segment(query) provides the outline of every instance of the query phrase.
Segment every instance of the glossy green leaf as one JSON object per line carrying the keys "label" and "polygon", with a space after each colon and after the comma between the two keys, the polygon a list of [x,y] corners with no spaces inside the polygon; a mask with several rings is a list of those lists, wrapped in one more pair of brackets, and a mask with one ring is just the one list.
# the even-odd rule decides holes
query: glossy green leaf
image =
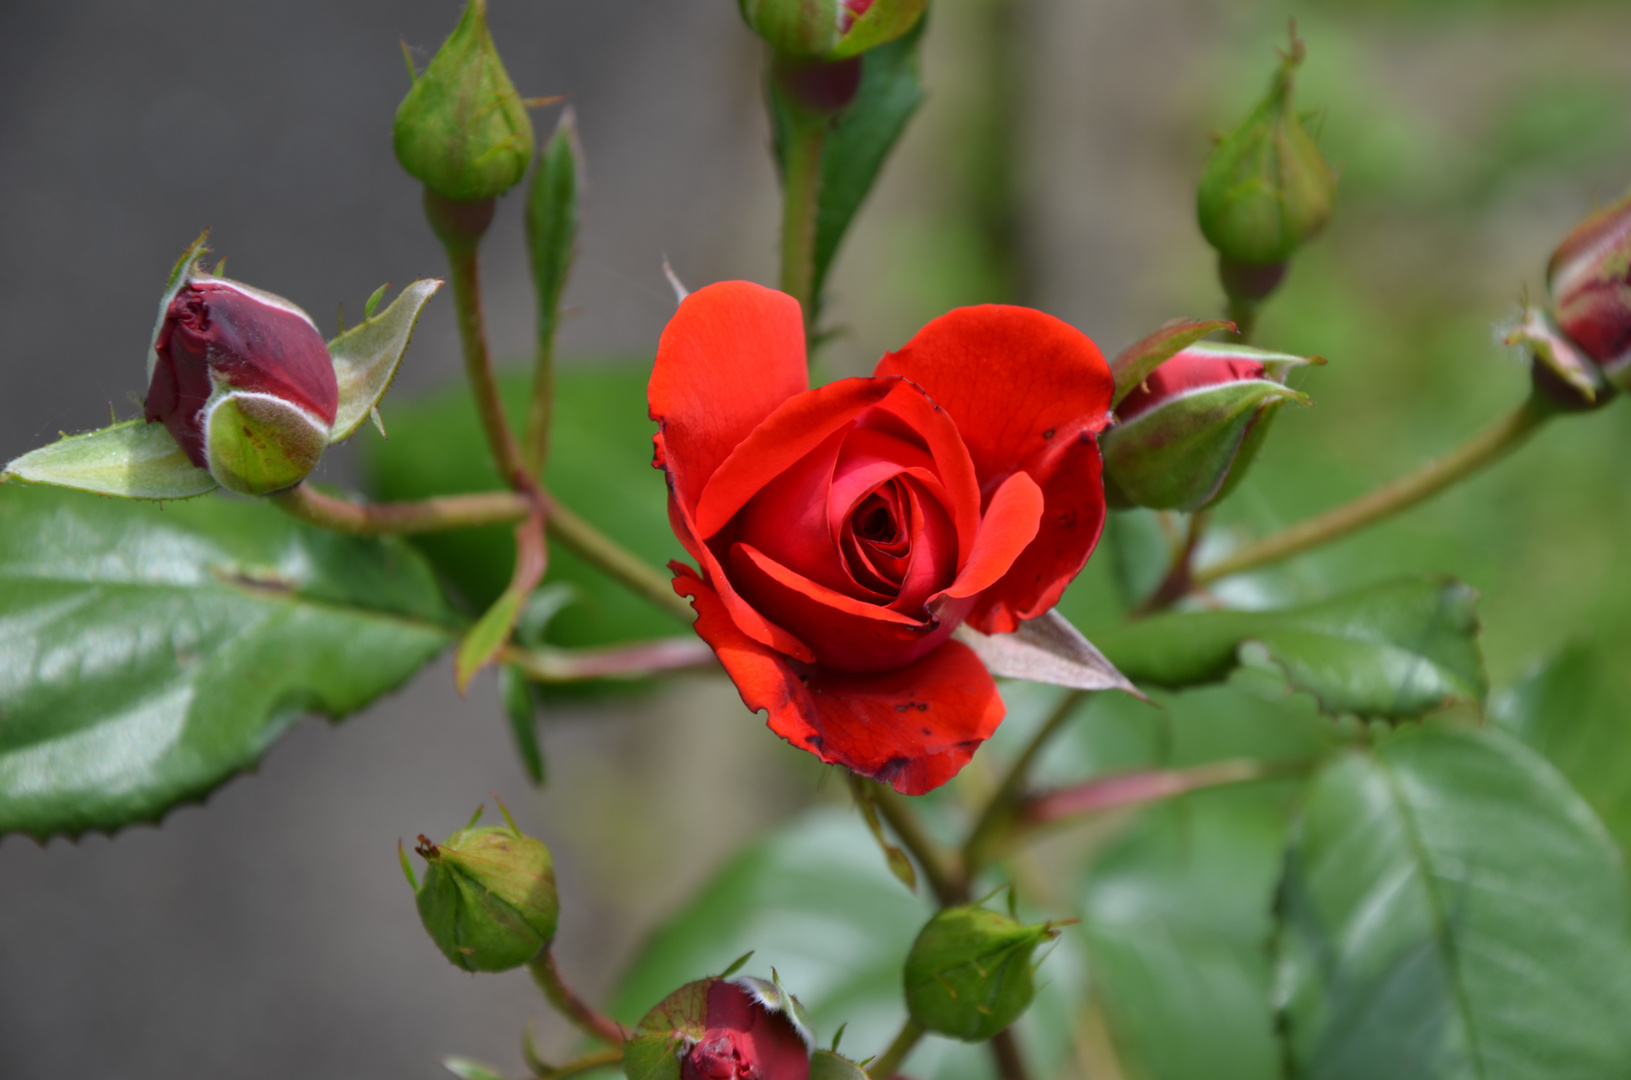
{"label": "glossy green leaf", "polygon": [[1153,808],[1090,869],[1082,892],[1081,911],[1095,988],[1119,1056],[1133,1067],[1132,1074],[1156,1080],[1273,1080],[1279,1059],[1269,1001],[1269,961],[1264,945],[1271,932],[1271,908],[1286,832],[1284,798],[1272,786],[1195,793]]}
{"label": "glossy green leaf", "polygon": [[339,388],[338,407],[329,442],[338,442],[349,438],[374,411],[393,381],[409,343],[420,313],[442,284],[438,278],[414,281],[379,315],[371,316],[372,305],[376,305],[384,289],[374,294],[365,307],[365,321],[341,334],[328,343]]}
{"label": "glossy green leaf", "polygon": [[424,560],[401,542],[344,538],[297,523],[266,503],[216,499],[160,506],[102,499],[69,492],[8,486],[0,489],[0,831],[49,836],[155,820],[177,803],[197,799],[258,760],[272,742],[308,711],[341,718],[401,684],[452,640],[451,615]]}
{"label": "glossy green leaf", "polygon": [[44,484],[115,497],[156,500],[186,499],[214,491],[218,485],[209,472],[194,465],[164,425],[134,419],[82,434],[69,436],[13,459],[0,474],[0,479]]}
{"label": "glossy green leaf", "polygon": [[1363,1080],[1455,1077],[1552,1080],[1603,1080],[1631,1075],[1631,911],[1620,853],[1590,809],[1541,757],[1501,733],[1418,728],[1385,739],[1372,751],[1341,756],[1314,782],[1287,861],[1278,980],[1292,1076]]}
{"label": "glossy green leaf", "polygon": [[1178,688],[1220,681],[1243,664],[1280,671],[1292,687],[1313,694],[1327,712],[1394,718],[1416,715],[1453,702],[1481,702],[1487,689],[1477,638],[1476,592],[1461,582],[1440,578],[1408,580],[1379,585],[1314,604],[1276,611],[1205,611],[1161,615],[1095,635],[1095,643],[1123,673],[1139,685]]}
{"label": "glossy green leaf", "polygon": [[[814,252],[814,295],[820,297],[827,276],[847,229],[875,182],[889,154],[924,97],[918,51],[927,20],[926,16],[906,35],[862,55],[862,81],[856,97],[829,132],[823,145]],[[776,124],[778,152],[786,143],[787,109],[773,83],[771,89],[772,116]]]}
{"label": "glossy green leaf", "polygon": [[1607,825],[1625,851],[1631,851],[1631,709],[1627,709],[1623,680],[1610,679],[1611,662],[1600,649],[1579,645],[1568,648],[1513,687],[1493,697],[1490,716],[1494,723],[1541,754],[1566,776]]}
{"label": "glossy green leaf", "polygon": [[[667,521],[665,484],[661,472],[651,467],[652,425],[646,415],[645,388],[648,366],[567,367],[558,373],[556,415],[546,481],[552,492],[566,505],[656,566],[685,556]],[[364,465],[371,493],[381,500],[414,499],[432,495],[501,488],[467,391],[462,386],[431,397],[392,406],[391,440],[364,443]],[[551,541],[546,581],[572,585],[574,599],[550,619],[544,639],[555,646],[588,646],[657,638],[676,633],[678,623]],[[496,526],[415,537],[414,541],[472,611],[484,611],[510,583],[515,545],[510,527]],[[528,380],[513,372],[500,380],[512,420],[518,420],[527,400]]]}

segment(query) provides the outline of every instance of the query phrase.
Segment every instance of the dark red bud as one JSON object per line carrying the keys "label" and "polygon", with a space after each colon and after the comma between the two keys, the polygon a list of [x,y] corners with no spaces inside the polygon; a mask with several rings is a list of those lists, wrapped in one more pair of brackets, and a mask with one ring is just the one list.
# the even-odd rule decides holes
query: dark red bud
{"label": "dark red bud", "polygon": [[1179,393],[1204,387],[1264,378],[1266,368],[1263,362],[1241,356],[1213,356],[1194,350],[1181,352],[1161,365],[1123,399],[1116,411],[1119,419],[1124,422],[1137,416]]}
{"label": "dark red bud", "polygon": [[286,301],[225,279],[202,277],[188,280],[171,303],[155,344],[157,359],[146,401],[146,420],[163,422],[194,464],[208,469],[202,411],[216,389],[272,396],[307,412],[328,426],[334,423],[338,404],[338,388],[332,362],[321,334],[305,314]]}
{"label": "dark red bud", "polygon": [[1553,255],[1547,271],[1548,286],[1555,302],[1557,326],[1589,357],[1618,376],[1631,359],[1631,195],[1583,220],[1565,239]]}
{"label": "dark red bud", "polygon": [[810,1065],[808,1048],[784,1013],[769,1011],[739,984],[721,981],[709,988],[704,1033],[682,1060],[681,1080],[808,1080]]}

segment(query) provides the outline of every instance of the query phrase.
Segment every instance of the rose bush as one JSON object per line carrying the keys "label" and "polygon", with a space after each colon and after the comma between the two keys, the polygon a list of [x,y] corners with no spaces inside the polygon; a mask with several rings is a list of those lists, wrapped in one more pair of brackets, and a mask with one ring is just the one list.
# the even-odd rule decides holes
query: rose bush
{"label": "rose bush", "polygon": [[650,416],[658,422],[654,464],[667,472],[672,527],[699,567],[673,563],[676,591],[692,599],[698,634],[714,649],[750,709],[767,711],[769,727],[795,745],[912,795],[931,790],[955,775],[1005,715],[994,681],[971,650],[950,636],[962,622],[985,634],[1007,633],[1051,608],[1095,548],[1106,516],[1097,436],[1108,423],[1114,381],[1094,342],[1062,321],[1031,309],[991,305],[955,310],[924,327],[903,349],[883,357],[873,374],[809,390],[801,309],[790,296],[749,283],[724,281],[686,297],[662,335],[648,392]]}

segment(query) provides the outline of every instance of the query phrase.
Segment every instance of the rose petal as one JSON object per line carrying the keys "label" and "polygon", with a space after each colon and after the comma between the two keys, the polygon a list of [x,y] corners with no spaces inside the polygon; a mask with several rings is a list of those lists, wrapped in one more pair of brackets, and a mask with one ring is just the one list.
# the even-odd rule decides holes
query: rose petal
{"label": "rose petal", "polygon": [[1095,547],[1105,518],[1101,469],[1095,438],[1108,422],[1114,380],[1102,355],[1089,338],[1060,320],[1030,309],[990,305],[955,310],[925,326],[903,349],[882,358],[874,375],[901,375],[916,382],[953,417],[975,465],[982,491],[989,495],[1011,474],[1023,468],[1042,489],[1045,506],[1038,535],[1005,576],[979,596],[969,621],[985,633],[1011,632],[1022,618],[1037,616],[1054,604]]}
{"label": "rose petal", "polygon": [[714,535],[713,547],[722,557],[736,541],[746,542],[802,574],[834,590],[877,602],[887,602],[895,593],[879,594],[858,587],[834,544],[828,528],[827,507],[834,471],[847,431],[841,428],[763,487],[738,513],[733,525]]}
{"label": "rose petal", "polygon": [[1228,356],[1190,351],[1177,354],[1157,368],[1142,383],[1127,394],[1116,411],[1121,422],[1127,422],[1168,398],[1187,391],[1233,382],[1262,379],[1265,371],[1264,362],[1245,355]]}
{"label": "rose petal", "polygon": [[728,281],[701,288],[684,299],[662,334],[648,390],[649,415],[659,423],[654,464],[667,470],[675,496],[685,510],[693,510],[705,484],[736,446],[780,404],[808,388],[802,315],[799,303],[790,296],[748,282]]}
{"label": "rose petal", "polygon": [[767,710],[769,727],[789,742],[830,762],[891,784],[901,794],[918,795],[934,789],[954,776],[1001,721],[1006,711],[993,680],[969,648],[951,640],[911,665],[876,675],[844,673],[797,665],[742,633],[714,592],[687,567],[675,563],[675,592],[692,598],[698,634],[714,649],[750,710]]}
{"label": "rose petal", "polygon": [[1037,535],[1044,506],[1043,492],[1027,473],[1019,472],[1009,477],[995,492],[983,518],[971,556],[954,581],[939,596],[959,599],[973,596],[992,585],[1005,575]]}
{"label": "rose petal", "polygon": [[849,671],[880,671],[912,662],[949,637],[962,613],[944,621],[917,618],[827,588],[768,557],[750,545],[738,543],[730,551],[731,577],[741,593],[760,613],[782,625],[799,627],[799,638],[813,650],[816,663]]}

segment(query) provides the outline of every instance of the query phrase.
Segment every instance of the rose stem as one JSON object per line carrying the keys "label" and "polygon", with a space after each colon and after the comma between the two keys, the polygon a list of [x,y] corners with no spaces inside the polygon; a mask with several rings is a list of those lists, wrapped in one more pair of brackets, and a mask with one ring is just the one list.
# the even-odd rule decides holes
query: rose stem
{"label": "rose stem", "polygon": [[432,229],[443,243],[449,261],[459,333],[469,382],[490,450],[506,483],[517,491],[529,492],[531,476],[507,419],[498,390],[484,328],[478,253],[480,242],[492,220],[495,204],[492,199],[466,204],[444,198],[427,188],[424,195],[424,210]]}
{"label": "rose stem", "polygon": [[999,1032],[990,1039],[989,1044],[1001,1080],[1027,1080],[1028,1073],[1018,1044],[1011,1027]]}
{"label": "rose stem", "polygon": [[785,162],[780,281],[780,289],[798,300],[802,308],[807,338],[813,332],[816,315],[815,278],[815,247],[821,159],[827,127],[826,121],[805,120],[791,124]]}
{"label": "rose stem", "polygon": [[620,1046],[586,1055],[558,1067],[532,1068],[533,1074],[541,1080],[562,1080],[594,1070],[622,1064],[623,1052]]}
{"label": "rose stem", "polygon": [[1196,569],[1192,575],[1193,585],[1201,586],[1291,556],[1342,537],[1418,504],[1511,452],[1557,411],[1544,397],[1535,393],[1510,414],[1484,429],[1454,451],[1347,504],[1247,545],[1216,563]]}
{"label": "rose stem", "polygon": [[626,1032],[616,1021],[592,1008],[565,985],[560,976],[551,949],[547,946],[527,965],[535,982],[555,1009],[586,1034],[614,1046],[621,1045],[627,1038]]}
{"label": "rose stem", "polygon": [[867,1074],[875,1080],[888,1080],[897,1074],[906,1057],[926,1033],[926,1029],[909,1015],[900,1031],[887,1049],[867,1066]]}
{"label": "rose stem", "polygon": [[560,683],[599,678],[635,678],[658,673],[717,666],[716,656],[707,644],[693,634],[611,648],[571,649],[548,647],[533,649],[510,647],[501,654],[504,662],[516,665],[532,680],[544,683]]}
{"label": "rose stem", "polygon": [[962,892],[966,895],[986,861],[1000,833],[1010,827],[1022,795],[1029,769],[1049,741],[1065,724],[1086,695],[1086,691],[1070,690],[1061,700],[1015,761],[986,806],[964,845],[962,852]]}
{"label": "rose stem", "polygon": [[951,906],[966,901],[966,892],[958,883],[962,876],[947,869],[952,856],[928,836],[916,814],[900,795],[886,785],[873,783],[871,795],[880,815],[886,820],[903,845],[916,859],[941,906]]}
{"label": "rose stem", "polygon": [[1193,584],[1193,558],[1203,536],[1211,515],[1209,510],[1200,510],[1190,514],[1185,541],[1174,558],[1168,573],[1154,591],[1131,615],[1135,618],[1165,609],[1190,592]]}
{"label": "rose stem", "polygon": [[[489,492],[437,497],[415,502],[359,504],[326,495],[304,484],[270,498],[275,504],[296,518],[332,531],[361,536],[419,533],[519,521],[528,515],[530,502],[527,496],[512,492]],[[552,536],[588,563],[688,625],[695,616],[687,601],[673,593],[668,577],[553,499],[547,491],[540,492]]]}

